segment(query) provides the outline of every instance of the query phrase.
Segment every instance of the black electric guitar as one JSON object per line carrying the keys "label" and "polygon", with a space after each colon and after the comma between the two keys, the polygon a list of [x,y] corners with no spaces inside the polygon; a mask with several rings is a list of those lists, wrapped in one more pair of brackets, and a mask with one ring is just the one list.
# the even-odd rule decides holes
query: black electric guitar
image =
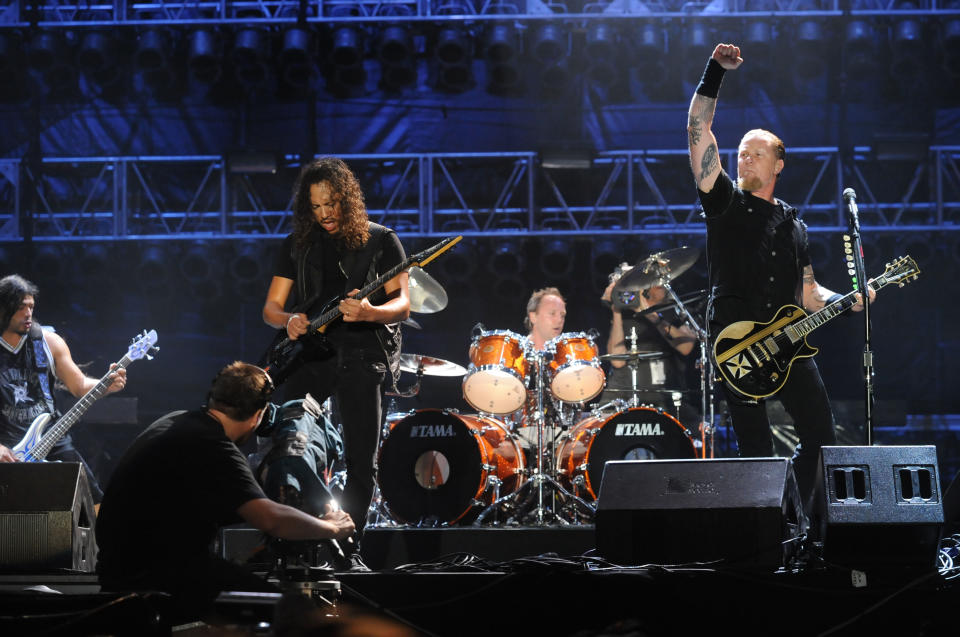
{"label": "black electric guitar", "polygon": [[144,358],[151,359],[151,352],[156,351],[157,334],[154,329],[136,338],[123,358],[99,380],[97,384],[85,394],[54,424],[46,428],[53,415],[48,413],[42,414],[33,421],[24,436],[11,450],[13,454],[20,462],[42,462],[53,447],[97,400],[102,397],[113,382],[113,373],[126,367],[134,361]]}
{"label": "black electric guitar", "polygon": [[[280,329],[264,358],[264,367],[270,374],[275,384],[280,384],[293,373],[302,362],[304,354],[312,349],[323,348],[322,335],[331,323],[342,316],[338,306],[343,297],[336,297],[324,304],[319,315],[311,320],[306,333],[294,341],[289,338],[285,329]],[[361,289],[351,298],[360,299],[367,297],[399,274],[415,266],[424,266],[451,248],[462,239],[462,235],[445,239],[437,244],[406,259]]]}
{"label": "black electric guitar", "polygon": [[[855,292],[851,292],[811,315],[795,305],[784,305],[769,322],[740,321],[727,326],[718,334],[713,347],[714,363],[727,385],[745,397],[757,399],[772,395],[785,384],[794,359],[814,356],[818,350],[808,345],[805,336],[852,307],[856,303]],[[920,272],[915,261],[908,255],[887,264],[884,273],[868,284],[875,292],[893,282],[901,287],[918,276]]]}

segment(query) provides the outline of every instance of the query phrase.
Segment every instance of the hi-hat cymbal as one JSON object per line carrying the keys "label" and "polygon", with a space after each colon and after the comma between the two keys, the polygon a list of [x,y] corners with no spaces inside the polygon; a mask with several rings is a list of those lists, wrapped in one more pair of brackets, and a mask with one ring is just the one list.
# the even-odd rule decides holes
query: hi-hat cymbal
{"label": "hi-hat cymbal", "polygon": [[431,376],[436,376],[453,377],[465,375],[467,370],[463,367],[455,363],[442,359],[416,354],[401,354],[400,361],[400,369],[403,371]]}
{"label": "hi-hat cymbal", "polygon": [[409,271],[409,282],[410,308],[411,312],[428,314],[441,311],[447,306],[448,297],[443,287],[423,269],[417,266],[412,266]]}
{"label": "hi-hat cymbal", "polygon": [[638,351],[634,352],[618,353],[601,355],[599,358],[602,360],[616,361],[649,360],[658,359],[663,357],[663,353],[656,351]]}
{"label": "hi-hat cymbal", "polygon": [[623,275],[613,288],[611,296],[613,305],[617,310],[628,309],[635,309],[640,305],[636,293],[656,285],[661,285],[680,276],[695,263],[699,255],[699,248],[681,247],[652,254]]}

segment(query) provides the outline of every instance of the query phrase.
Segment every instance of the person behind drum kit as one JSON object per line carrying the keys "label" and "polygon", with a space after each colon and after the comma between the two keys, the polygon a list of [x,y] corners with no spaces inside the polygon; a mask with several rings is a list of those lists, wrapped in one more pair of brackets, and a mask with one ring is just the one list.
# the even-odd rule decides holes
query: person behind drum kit
{"label": "person behind drum kit", "polygon": [[[663,286],[655,285],[643,290],[637,297],[639,305],[636,309],[619,309],[610,296],[620,277],[633,268],[624,262],[610,278],[610,282],[601,298],[602,303],[610,305],[612,314],[607,346],[607,354],[624,354],[631,350],[651,354],[660,354],[659,358],[649,358],[636,361],[612,360],[606,388],[600,399],[601,403],[606,404],[618,399],[656,406],[678,415],[678,410],[683,410],[682,419],[689,425],[697,419],[690,407],[682,405],[676,395],[687,388],[685,373],[685,359],[693,350],[698,337],[684,322],[668,320],[662,313],[648,310],[665,302],[668,294]],[[636,369],[636,387],[632,374],[634,365]]]}
{"label": "person behind drum kit", "polygon": [[[707,254],[711,281],[712,310],[708,315],[711,336],[737,321],[768,322],[783,305],[800,305],[810,311],[820,310],[837,295],[816,282],[809,255],[806,226],[799,220],[797,210],[772,195],[784,168],[785,148],[780,138],[767,130],[749,130],[740,141],[738,153],[738,178],[735,183],[720,166],[717,141],[711,128],[724,72],[735,70],[743,63],[738,46],[718,43],[713,52],[691,102],[688,115],[688,134],[690,161],[707,224]],[[795,360],[785,384],[775,393],[793,419],[800,442],[793,457],[801,496],[807,503],[812,495],[820,447],[837,443],[828,396],[813,357]],[[772,432],[763,399],[745,399],[723,383],[741,457],[774,456]],[[860,300],[852,309],[858,312],[864,308]],[[871,288],[870,300],[876,295]]]}
{"label": "person behind drum kit", "polygon": [[556,287],[546,287],[533,292],[526,306],[527,313],[523,323],[528,332],[528,339],[536,351],[543,351],[548,341],[559,336],[563,331],[566,314],[566,306],[564,297]]}

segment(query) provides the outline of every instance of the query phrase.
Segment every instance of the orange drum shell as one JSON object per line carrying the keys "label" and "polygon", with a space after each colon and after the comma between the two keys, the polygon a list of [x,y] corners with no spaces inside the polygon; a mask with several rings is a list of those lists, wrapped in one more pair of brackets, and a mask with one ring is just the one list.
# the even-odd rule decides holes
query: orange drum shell
{"label": "orange drum shell", "polygon": [[489,334],[478,338],[471,346],[469,353],[469,359],[476,368],[481,370],[485,367],[494,367],[503,369],[504,371],[511,370],[521,379],[527,375],[528,367],[520,337],[514,334]]}

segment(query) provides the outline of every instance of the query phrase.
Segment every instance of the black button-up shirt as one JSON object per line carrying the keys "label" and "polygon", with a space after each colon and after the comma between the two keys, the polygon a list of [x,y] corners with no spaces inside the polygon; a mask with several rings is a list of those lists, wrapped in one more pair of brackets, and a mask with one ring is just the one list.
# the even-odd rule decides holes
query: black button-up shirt
{"label": "black button-up shirt", "polygon": [[796,209],[779,200],[772,204],[736,187],[727,173],[722,170],[711,191],[707,193],[698,191],[706,219],[710,283],[714,295],[712,323],[721,327],[740,320],[768,322],[780,307],[787,304],[802,305],[802,270],[810,264],[806,226],[798,219]]}

